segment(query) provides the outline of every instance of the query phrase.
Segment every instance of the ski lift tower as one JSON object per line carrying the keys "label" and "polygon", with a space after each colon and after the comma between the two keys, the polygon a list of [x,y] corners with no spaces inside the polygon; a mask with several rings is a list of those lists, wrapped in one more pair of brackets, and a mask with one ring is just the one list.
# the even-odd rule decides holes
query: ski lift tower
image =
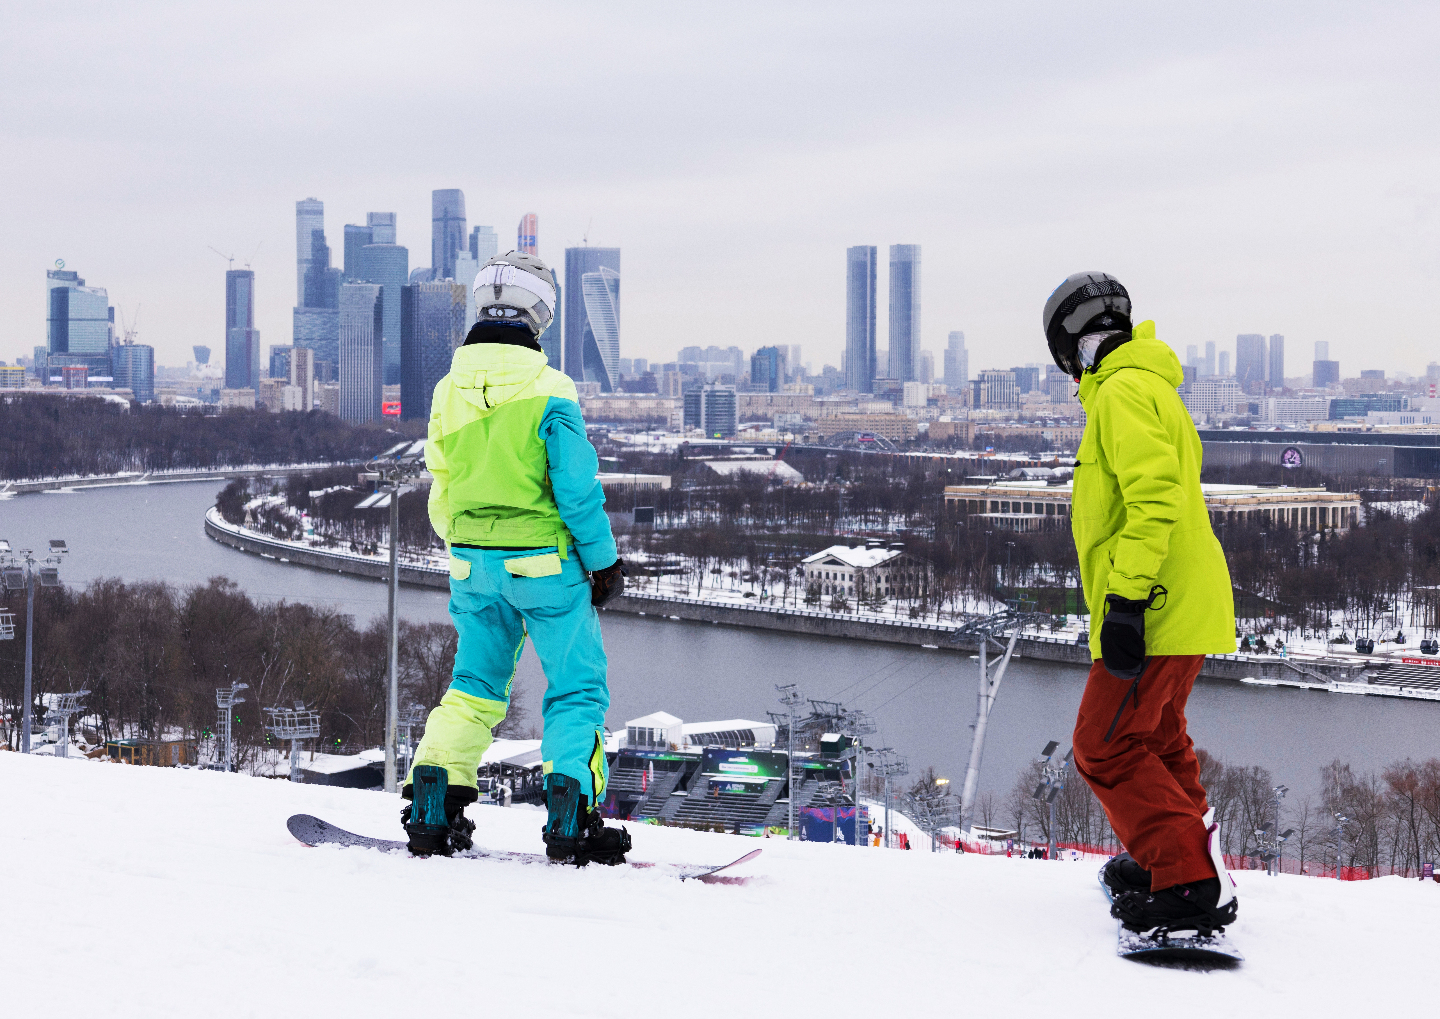
{"label": "ski lift tower", "polygon": [[291,744],[289,778],[291,782],[299,782],[300,741],[318,737],[320,732],[320,716],[317,710],[306,708],[303,701],[296,700],[293,708],[276,707],[263,709],[270,719],[265,726],[267,732],[281,740],[289,740]]}
{"label": "ski lift tower", "polygon": [[786,708],[787,726],[787,744],[788,838],[792,840],[797,839],[796,824],[796,799],[798,792],[795,781],[796,774],[795,761],[795,728],[799,719],[797,708],[806,701],[795,684],[777,684],[776,689],[780,694],[780,702]]}
{"label": "ski lift tower", "polygon": [[240,692],[249,688],[247,683],[232,683],[229,687],[216,689],[217,718],[217,737],[220,747],[221,769],[228,773],[233,769],[232,714],[234,705],[245,702],[245,697],[238,696]]}
{"label": "ski lift tower", "polygon": [[[971,817],[982,759],[988,719],[1018,639],[1024,627],[1050,619],[1048,615],[1020,609],[1013,606],[1000,612],[972,618],[951,632],[950,642],[963,645],[972,644],[978,649],[979,685],[971,751],[961,791],[959,824],[963,828],[966,819]],[[993,662],[988,659],[988,649],[992,642],[1004,651],[992,678],[989,671]],[[1002,645],[1000,638],[1009,632],[1008,642]]]}
{"label": "ski lift tower", "polygon": [[881,774],[884,780],[884,846],[889,849],[892,845],[892,828],[891,817],[893,797],[892,790],[892,778],[907,775],[909,771],[908,760],[890,748],[883,748],[873,752],[877,762],[872,767]]}
{"label": "ski lift tower", "polygon": [[69,732],[69,720],[72,715],[82,714],[85,709],[80,700],[89,694],[89,689],[73,692],[55,695],[55,702],[48,711],[45,720],[47,724],[56,721],[60,724],[61,730],[57,756],[64,758],[68,756]]}
{"label": "ski lift tower", "polygon": [[[12,554],[9,541],[0,540],[0,559],[5,563],[0,569],[0,580],[7,591],[26,590],[26,641],[20,747],[22,753],[29,753],[31,749],[33,686],[33,655],[34,591],[37,580],[42,587],[62,586],[57,569],[68,549],[65,540],[49,540],[49,556],[37,559],[32,549],[21,549]],[[5,613],[9,618],[8,624],[0,617],[0,639],[13,639],[14,613]]]}
{"label": "ski lift tower", "polygon": [[861,816],[865,749],[862,741],[864,736],[872,735],[878,731],[877,725],[869,715],[861,711],[843,710],[841,720],[840,731],[852,739],[852,744],[842,754],[842,759],[853,759],[852,774],[857,847],[864,846],[868,840],[862,841],[860,833],[859,822]]}
{"label": "ski lift tower", "polygon": [[398,792],[396,750],[398,738],[398,617],[397,610],[399,571],[398,558],[399,497],[411,487],[425,468],[424,453],[425,439],[402,443],[371,459],[359,476],[359,482],[376,482],[376,491],[356,506],[361,509],[389,508],[389,572],[388,589],[389,619],[388,691],[386,717],[384,788],[386,792]]}
{"label": "ski lift tower", "polygon": [[1062,759],[1056,760],[1055,752],[1059,745],[1058,741],[1050,740],[1042,751],[1039,761],[1042,765],[1041,780],[1032,794],[1032,798],[1044,801],[1048,808],[1048,825],[1049,835],[1047,860],[1057,860],[1056,815],[1055,801],[1065,785],[1065,776],[1069,766],[1073,760],[1073,746]]}

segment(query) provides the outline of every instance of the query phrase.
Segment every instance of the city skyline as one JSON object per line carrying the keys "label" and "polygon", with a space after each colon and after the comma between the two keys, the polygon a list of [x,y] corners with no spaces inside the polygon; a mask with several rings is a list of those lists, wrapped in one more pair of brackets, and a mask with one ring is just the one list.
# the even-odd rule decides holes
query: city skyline
{"label": "city skyline", "polygon": [[[538,54],[523,112],[503,100],[513,82],[439,66],[402,15],[372,11],[342,27],[312,11],[287,12],[288,32],[217,51],[206,42],[214,18],[167,19],[154,10],[92,12],[87,33],[57,52],[40,44],[67,24],[56,11],[16,10],[7,53],[7,180],[18,194],[64,194],[64,201],[19,203],[0,262],[0,296],[15,315],[0,333],[0,358],[10,360],[37,345],[42,310],[26,275],[61,258],[105,282],[118,309],[146,308],[142,336],[164,364],[183,363],[192,344],[217,344],[224,312],[208,299],[224,266],[207,247],[234,253],[257,273],[256,325],[266,337],[285,337],[296,294],[288,285],[288,203],[310,193],[325,199],[338,257],[341,227],[377,208],[395,211],[412,263],[428,260],[432,189],[465,189],[470,220],[493,225],[503,249],[527,211],[545,220],[540,255],[550,262],[581,243],[629,248],[625,353],[660,358],[681,320],[701,345],[741,340],[757,312],[775,329],[801,341],[817,363],[841,363],[844,287],[834,262],[858,238],[904,238],[926,249],[924,349],[939,351],[949,330],[964,329],[976,363],[993,347],[1032,361],[1045,357],[1037,311],[1059,278],[1082,267],[1114,272],[1173,349],[1227,339],[1265,323],[1302,348],[1327,340],[1341,364],[1421,372],[1428,361],[1432,170],[1440,144],[1433,106],[1440,13],[1384,4],[1307,11],[1300,33],[1284,10],[1224,4],[1214,19],[1183,33],[1163,10],[1130,11],[1116,24],[1067,24],[1059,5],[1027,9],[989,23],[960,8],[928,7],[926,39],[845,10],[825,11],[829,33],[812,32],[817,7],[766,10],[766,40],[758,47],[719,13],[690,9],[666,21],[663,52],[695,52],[694,59],[657,65],[640,57],[661,43],[632,17],[580,10],[554,27],[553,46]],[[261,70],[296,46],[328,52],[363,33],[394,41],[358,98],[325,61],[295,64],[283,81]],[[859,54],[879,66],[902,59],[915,78],[903,93],[852,73]],[[1073,135],[1100,102],[1131,126],[1119,141]],[[786,266],[787,287],[752,291],[753,310],[740,310],[726,281],[760,282],[766,263]],[[437,88],[488,114],[479,131],[456,130],[449,105],[430,102]],[[529,16],[509,10],[486,15],[493,38],[524,34]],[[1098,67],[1080,54],[1100,40],[1142,57]],[[581,116],[577,95],[606,93],[606,117]],[[62,118],[34,83],[64,79]],[[974,61],[940,59],[962,35],[981,53]],[[523,158],[494,158],[501,137],[525,137]],[[374,146],[374,123],[390,124],[386,145]],[[455,9],[459,31],[481,16]],[[1245,34],[1220,27],[1242,18]],[[1323,281],[1351,281],[1339,294]]]}

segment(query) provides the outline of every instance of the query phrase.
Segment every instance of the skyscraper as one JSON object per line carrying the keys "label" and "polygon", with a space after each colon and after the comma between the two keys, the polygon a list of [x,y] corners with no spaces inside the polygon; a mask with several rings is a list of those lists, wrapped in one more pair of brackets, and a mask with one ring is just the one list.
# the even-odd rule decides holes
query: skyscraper
{"label": "skyscraper", "polygon": [[1314,353],[1313,360],[1318,361],[1329,361],[1328,341],[1316,341],[1314,344]]}
{"label": "skyscraper", "polygon": [[1285,384],[1284,336],[1280,334],[1272,334],[1269,339],[1268,381],[1271,389],[1283,389]]}
{"label": "skyscraper", "polygon": [[247,269],[238,270],[230,269],[226,274],[225,387],[231,389],[258,389],[260,375],[260,331],[254,327],[254,299],[255,273]]}
{"label": "skyscraper", "polygon": [[847,294],[846,299],[846,388],[862,393],[873,393],[873,381],[877,374],[876,355],[876,309],[877,247],[861,245],[848,248],[846,255]]}
{"label": "skyscraper", "polygon": [[348,281],[364,281],[361,266],[361,252],[364,246],[373,242],[373,229],[369,226],[346,224],[344,228],[344,260],[343,265],[344,279]]}
{"label": "skyscraper", "polygon": [[193,345],[192,350],[196,365],[208,365],[211,352],[210,346],[205,345]]}
{"label": "skyscraper", "polygon": [[1218,355],[1217,375],[1221,377],[1229,377],[1231,374],[1231,355],[1229,351],[1220,351]]}
{"label": "skyscraper", "polygon": [[1185,366],[1197,366],[1199,362],[1198,351],[1197,345],[1191,344],[1186,347],[1186,355]]}
{"label": "skyscraper", "polygon": [[1243,392],[1253,396],[1263,394],[1267,375],[1266,340],[1263,334],[1239,334],[1236,343],[1236,378]]}
{"label": "skyscraper", "polygon": [[467,332],[477,319],[477,312],[474,291],[474,284],[480,265],[468,249],[458,254],[453,282],[463,287],[466,295],[463,327]]}
{"label": "skyscraper", "polygon": [[556,278],[556,306],[553,310],[552,320],[538,339],[538,343],[547,357],[547,365],[556,370],[563,370],[563,321],[564,301],[563,288],[558,279],[559,275],[552,266],[552,273]]}
{"label": "skyscraper", "polygon": [[565,249],[564,372],[577,382],[600,382],[603,392],[613,391],[618,374],[619,342],[619,320],[620,248],[574,247]]}
{"label": "skyscraper", "polygon": [[329,255],[324,238],[324,209],[323,202],[312,197],[296,202],[297,276],[297,294],[296,307],[316,307],[321,305],[313,303],[308,299],[307,282],[311,277],[317,244],[324,249],[324,267],[329,268]]}
{"label": "skyscraper", "polygon": [[113,347],[111,351],[112,371],[115,388],[130,388],[135,400],[142,403],[154,402],[154,348],[143,344],[125,343]]}
{"label": "skyscraper", "polygon": [[469,252],[476,262],[477,266],[483,266],[487,261],[498,253],[498,235],[492,227],[485,225],[477,225],[471,230],[469,242]]}
{"label": "skyscraper", "polygon": [[383,244],[395,244],[397,240],[396,235],[396,212],[369,212],[367,216],[367,225],[371,230],[372,237],[370,243]]}
{"label": "skyscraper", "polygon": [[1217,366],[1216,349],[1216,344],[1212,341],[1206,343],[1204,364],[1204,368],[1201,374],[1205,376],[1215,376]]}
{"label": "skyscraper", "polygon": [[439,279],[453,279],[456,254],[467,247],[466,213],[463,192],[459,189],[437,189],[432,192],[432,265]]}
{"label": "skyscraper", "polygon": [[889,309],[889,376],[901,381],[914,381],[921,340],[921,249],[919,245],[898,244],[890,246]]}
{"label": "skyscraper", "polygon": [[526,213],[520,220],[517,230],[517,251],[538,256],[538,216],[534,213]]}
{"label": "skyscraper", "polygon": [[75,271],[57,269],[47,271],[47,358],[50,372],[62,366],[86,365],[92,375],[104,375],[111,370],[110,349],[113,331],[113,311],[109,305],[107,292],[104,288],[88,287]]}
{"label": "skyscraper", "polygon": [[767,346],[757,350],[751,359],[751,386],[762,387],[769,392],[778,392],[783,384],[787,368],[787,358],[783,348],[775,346]]}
{"label": "skyscraper", "polygon": [[1338,385],[1340,381],[1340,375],[1339,362],[1334,360],[1315,360],[1312,365],[1312,385],[1316,388],[1323,388],[1333,385]]}
{"label": "skyscraper", "polygon": [[378,420],[380,416],[383,378],[383,288],[374,283],[347,283],[340,288],[338,341],[340,418],[355,423]]}
{"label": "skyscraper", "polygon": [[330,267],[331,253],[325,236],[323,202],[312,197],[296,202],[297,274],[297,301],[293,313],[293,343],[316,351],[316,360],[336,361],[338,336],[338,288],[345,271]]}
{"label": "skyscraper", "polygon": [[406,285],[401,290],[401,415],[403,420],[426,420],[430,415],[434,388],[449,369],[454,349],[463,341],[466,306],[465,288],[456,282],[428,282]]}
{"label": "skyscraper", "polygon": [[960,392],[969,381],[968,358],[963,331],[951,331],[948,337],[948,345],[944,355],[944,384],[956,393]]}
{"label": "skyscraper", "polygon": [[[383,286],[383,340],[385,385],[399,384],[402,370],[401,333],[401,303],[400,290],[408,282],[408,248],[397,244],[376,242],[363,247],[360,254],[360,280]],[[373,214],[391,216],[388,233],[394,235],[394,214]]]}
{"label": "skyscraper", "polygon": [[307,347],[292,348],[286,376],[289,385],[298,387],[301,396],[299,409],[309,411],[313,406],[315,380],[314,365],[314,352]]}

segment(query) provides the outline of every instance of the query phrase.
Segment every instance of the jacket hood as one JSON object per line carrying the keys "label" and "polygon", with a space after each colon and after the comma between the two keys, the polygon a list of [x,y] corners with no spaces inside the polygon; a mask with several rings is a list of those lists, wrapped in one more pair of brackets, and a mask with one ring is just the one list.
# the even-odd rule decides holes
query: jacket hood
{"label": "jacket hood", "polygon": [[452,385],[465,399],[478,407],[489,409],[514,399],[533,384],[547,368],[548,360],[544,352],[517,345],[496,343],[477,343],[459,347],[454,351],[450,373]]}
{"label": "jacket hood", "polygon": [[1176,389],[1184,382],[1184,373],[1177,356],[1168,345],[1156,339],[1154,321],[1148,320],[1135,326],[1132,331],[1132,339],[1109,352],[1094,372],[1086,372],[1082,377],[1078,397],[1082,404],[1115,372],[1124,368],[1139,368],[1157,374]]}

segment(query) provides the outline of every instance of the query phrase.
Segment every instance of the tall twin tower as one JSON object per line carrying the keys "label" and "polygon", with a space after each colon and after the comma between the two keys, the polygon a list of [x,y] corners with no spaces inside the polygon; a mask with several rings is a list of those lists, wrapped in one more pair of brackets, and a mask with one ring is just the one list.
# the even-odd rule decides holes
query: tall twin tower
{"label": "tall twin tower", "polygon": [[877,365],[876,330],[877,308],[877,247],[861,245],[847,248],[846,363],[846,388],[872,394],[877,376],[903,382],[919,379],[921,312],[921,249],[919,245],[899,244],[889,246],[889,352],[887,365]]}

